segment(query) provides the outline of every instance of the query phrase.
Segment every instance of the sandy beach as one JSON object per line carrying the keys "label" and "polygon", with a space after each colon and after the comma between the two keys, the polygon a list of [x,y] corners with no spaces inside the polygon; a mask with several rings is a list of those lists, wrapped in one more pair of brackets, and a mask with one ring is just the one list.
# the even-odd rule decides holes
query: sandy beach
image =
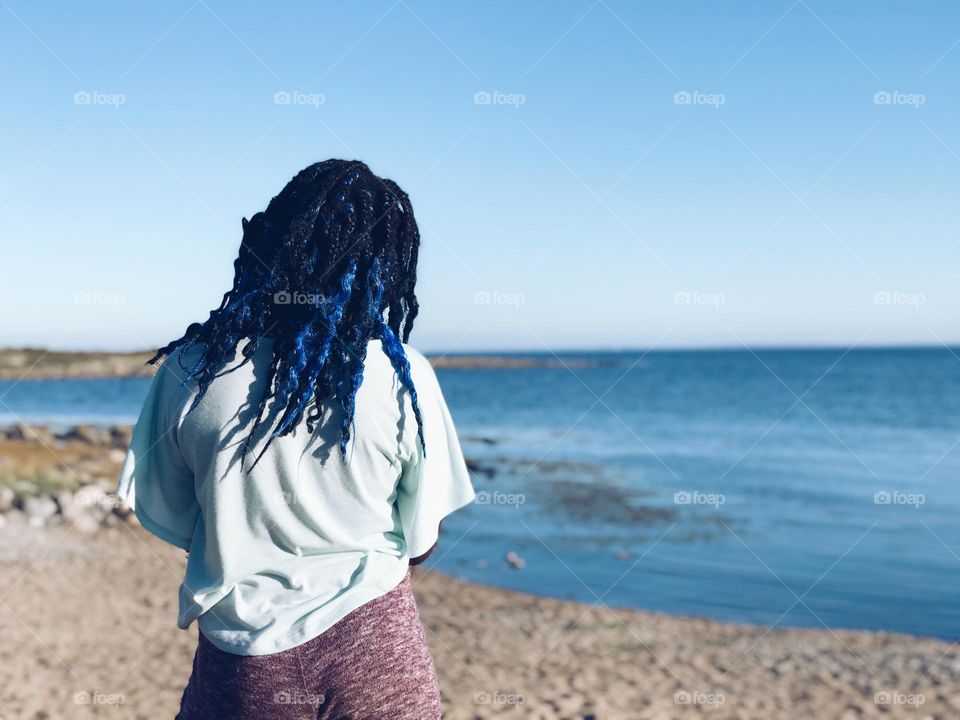
{"label": "sandy beach", "polygon": [[[939,641],[851,632],[773,630],[582,605],[477,586],[427,571],[415,574],[415,590],[438,670],[448,718],[627,718],[650,719],[689,718],[934,718],[948,720],[960,714],[960,652]],[[0,703],[3,719],[172,718],[189,673],[196,632],[176,629],[176,591],[184,561],[183,554],[128,523],[81,535],[66,525],[38,528],[9,524],[2,532],[2,595],[0,599]]]}
{"label": "sandy beach", "polygon": [[[497,717],[666,720],[674,718],[769,719],[957,718],[960,714],[960,649],[941,641],[904,636],[833,630],[764,629],[548,599],[471,584],[435,572],[417,571],[413,583],[442,686],[447,718],[465,720]],[[174,717],[189,670],[197,633],[175,628],[177,589],[184,567],[184,553],[151,536],[109,495],[130,429],[78,427],[54,433],[44,428],[18,427],[0,436],[0,682],[0,718],[39,720],[98,717],[155,719]]]}

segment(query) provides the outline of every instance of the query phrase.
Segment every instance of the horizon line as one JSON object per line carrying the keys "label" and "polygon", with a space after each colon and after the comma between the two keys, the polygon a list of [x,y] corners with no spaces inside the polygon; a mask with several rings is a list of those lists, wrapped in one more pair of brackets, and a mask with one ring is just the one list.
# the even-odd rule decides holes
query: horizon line
{"label": "horizon line", "polygon": [[[481,349],[468,348],[457,350],[425,347],[417,349],[425,355],[439,355],[453,357],[467,355],[531,355],[609,353],[640,353],[644,354],[670,352],[738,352],[841,351],[846,352],[912,350],[945,350],[952,353],[954,349],[960,350],[960,340],[945,343],[911,342],[853,345],[838,343],[808,344],[706,345],[657,346],[653,347],[633,346],[589,346],[577,347],[565,346],[543,349],[508,347]],[[153,353],[155,349],[145,348],[129,350],[94,349],[56,349],[45,346],[0,346],[0,353],[11,352],[25,352],[126,355]]]}

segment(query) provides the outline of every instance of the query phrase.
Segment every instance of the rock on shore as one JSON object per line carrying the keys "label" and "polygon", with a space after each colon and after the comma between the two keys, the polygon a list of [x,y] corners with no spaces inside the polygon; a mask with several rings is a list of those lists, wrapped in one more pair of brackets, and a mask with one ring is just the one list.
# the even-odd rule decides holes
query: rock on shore
{"label": "rock on shore", "polygon": [[43,426],[16,425],[0,431],[0,526],[28,526],[67,525],[82,533],[91,533],[102,527],[122,522],[136,524],[135,515],[114,495],[118,474],[132,433],[129,426],[100,427],[81,425],[57,432]]}

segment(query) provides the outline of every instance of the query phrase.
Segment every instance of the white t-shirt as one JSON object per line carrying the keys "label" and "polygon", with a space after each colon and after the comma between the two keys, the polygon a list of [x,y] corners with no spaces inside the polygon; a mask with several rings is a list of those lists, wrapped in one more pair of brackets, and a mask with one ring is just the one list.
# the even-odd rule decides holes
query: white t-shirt
{"label": "white t-shirt", "polygon": [[[339,449],[340,417],[330,416],[311,436],[303,423],[290,435],[276,438],[251,472],[248,467],[266,442],[262,431],[241,470],[240,452],[261,399],[271,358],[269,341],[262,341],[251,362],[214,380],[196,410],[186,414],[197,391],[195,383],[182,384],[184,374],[176,354],[159,367],[137,423],[117,492],[134,509],[145,529],[190,553],[181,589],[178,625],[186,629],[196,618],[204,635],[220,649],[239,655],[261,655],[289,649],[320,635],[351,611],[393,589],[405,576],[409,559],[427,552],[437,541],[439,521],[472,500],[474,494],[453,425],[432,368],[422,355],[405,345],[423,419],[426,453],[419,441],[409,393],[402,387],[378,340],[369,345],[362,384],[357,393],[354,425],[345,461]],[[189,352],[181,363],[190,368]],[[239,352],[228,367],[239,363]]]}

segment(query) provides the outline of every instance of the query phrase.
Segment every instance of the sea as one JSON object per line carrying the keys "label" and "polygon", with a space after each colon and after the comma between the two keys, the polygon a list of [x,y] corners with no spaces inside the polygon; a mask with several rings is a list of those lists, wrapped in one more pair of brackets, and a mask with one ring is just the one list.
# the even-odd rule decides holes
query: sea
{"label": "sea", "polygon": [[[610,607],[625,607],[765,626],[868,629],[960,640],[960,349],[938,348],[672,351],[535,354],[516,355],[531,366],[437,370],[473,474],[478,501],[448,518],[430,565],[446,573],[490,585]],[[54,425],[132,423],[150,380],[132,379],[0,381],[0,425],[22,421]]]}

